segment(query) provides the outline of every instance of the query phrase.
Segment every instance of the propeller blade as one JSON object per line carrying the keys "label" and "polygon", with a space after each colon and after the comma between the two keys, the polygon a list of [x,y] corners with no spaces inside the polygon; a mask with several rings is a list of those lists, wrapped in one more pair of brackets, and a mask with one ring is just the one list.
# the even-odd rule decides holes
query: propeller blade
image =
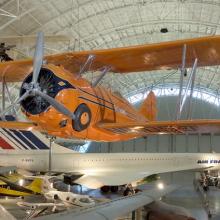
{"label": "propeller blade", "polygon": [[58,111],[70,118],[74,120],[75,120],[75,116],[74,113],[73,113],[67,109],[64,105],[58,102],[53,98],[52,98],[46,94],[38,90],[35,90],[35,94],[40,96],[46,100],[48,102]]}
{"label": "propeller blade", "polygon": [[44,49],[44,37],[43,32],[39,32],[38,34],[36,46],[34,57],[33,64],[33,74],[32,83],[35,84],[37,83],[38,77],[43,63]]}

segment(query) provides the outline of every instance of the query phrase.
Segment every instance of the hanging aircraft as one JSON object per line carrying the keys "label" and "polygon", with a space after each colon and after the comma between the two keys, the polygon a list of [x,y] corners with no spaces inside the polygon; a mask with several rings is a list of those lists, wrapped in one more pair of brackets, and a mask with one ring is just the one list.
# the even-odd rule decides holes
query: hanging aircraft
{"label": "hanging aircraft", "polygon": [[[54,55],[44,56],[43,50],[44,46],[43,33],[39,33],[34,58],[35,59],[19,60],[0,63],[0,79],[3,83],[12,82],[22,82],[20,92],[20,96],[12,105],[5,109],[1,114],[3,118],[6,112],[13,109],[15,105],[20,104],[22,111],[30,122],[22,122],[18,121],[14,122],[0,122],[0,127],[4,128],[21,129],[36,129],[54,136],[66,138],[73,138],[88,139],[96,141],[122,141],[145,136],[152,134],[175,134],[216,132],[220,132],[220,120],[194,120],[160,121],[156,121],[156,98],[152,91],[142,105],[140,109],[136,109],[125,99],[117,95],[98,85],[103,76],[109,72],[114,72],[125,74],[132,72],[172,69],[178,69],[182,60],[182,69],[191,67],[195,59],[198,67],[220,65],[220,36],[213,36],[184,40],[113,49],[88,51],[70,52]],[[83,73],[87,71],[97,71],[101,71],[100,76],[95,82],[91,83],[82,77]],[[187,47],[187,53],[182,57],[183,48]]]}

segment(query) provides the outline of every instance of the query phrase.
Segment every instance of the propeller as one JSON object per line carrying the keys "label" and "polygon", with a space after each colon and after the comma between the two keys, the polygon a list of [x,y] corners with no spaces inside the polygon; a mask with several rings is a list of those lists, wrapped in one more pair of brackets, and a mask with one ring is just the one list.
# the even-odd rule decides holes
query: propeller
{"label": "propeller", "polygon": [[43,63],[44,47],[44,37],[43,32],[39,32],[38,34],[36,47],[34,55],[33,65],[33,69],[32,84],[36,84],[38,79],[41,68]]}
{"label": "propeller", "polygon": [[39,32],[38,34],[36,47],[33,60],[33,72],[32,81],[29,83],[25,83],[22,87],[26,89],[26,92],[19,98],[14,103],[1,113],[1,115],[3,115],[10,110],[16,105],[18,104],[27,98],[31,96],[39,96],[46,100],[52,106],[59,112],[65,115],[73,120],[75,120],[75,115],[62,104],[51,97],[44,92],[42,92],[38,82],[39,77],[41,69],[43,64],[44,48],[44,37],[43,32]]}
{"label": "propeller", "polygon": [[53,98],[52,98],[48,95],[44,93],[39,90],[35,90],[34,92],[36,92],[34,93],[40,96],[46,100],[48,102],[58,111],[72,119],[75,120],[75,116],[74,113],[73,113],[67,109],[64,105],[59,102],[58,102]]}

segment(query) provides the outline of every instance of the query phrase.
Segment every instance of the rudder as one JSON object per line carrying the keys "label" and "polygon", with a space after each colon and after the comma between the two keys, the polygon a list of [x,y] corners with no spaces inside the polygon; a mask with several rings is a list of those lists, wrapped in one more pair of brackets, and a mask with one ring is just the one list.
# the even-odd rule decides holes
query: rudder
{"label": "rudder", "polygon": [[43,182],[42,178],[34,178],[34,180],[30,183],[31,184],[26,187],[27,188],[31,190],[36,193],[42,194],[42,188]]}
{"label": "rudder", "polygon": [[141,105],[139,109],[139,113],[143,115],[145,117],[150,121],[152,121],[156,120],[157,116],[157,106],[156,97],[153,91],[150,91],[150,92],[144,101]]}

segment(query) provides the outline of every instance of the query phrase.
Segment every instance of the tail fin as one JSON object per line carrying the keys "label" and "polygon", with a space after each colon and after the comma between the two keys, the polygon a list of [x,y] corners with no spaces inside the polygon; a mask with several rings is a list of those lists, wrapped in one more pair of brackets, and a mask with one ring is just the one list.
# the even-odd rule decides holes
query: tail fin
{"label": "tail fin", "polygon": [[[2,128],[1,130],[0,128],[0,151],[5,150],[9,151],[14,150],[49,150],[50,144],[49,145],[49,140],[43,135],[39,132],[35,131],[27,131],[10,129],[6,129]],[[53,151],[56,152],[63,152],[61,153],[68,152],[73,152],[73,150],[68,149],[59,145],[55,143],[53,143]],[[8,115],[4,118],[8,121],[14,121],[15,119],[12,115]]]}
{"label": "tail fin", "polygon": [[34,180],[27,186],[25,187],[37,193],[44,194],[42,193],[47,193],[47,192],[56,190],[57,189],[53,188],[53,183],[49,180],[55,176],[50,176],[45,175],[41,176],[36,176],[38,177],[32,176],[27,176],[25,177],[30,178]]}
{"label": "tail fin", "polygon": [[144,101],[141,105],[139,109],[139,113],[146,117],[148,120],[152,121],[156,120],[157,114],[157,108],[156,97],[153,91],[151,91],[148,95]]}
{"label": "tail fin", "polygon": [[36,193],[42,194],[42,190],[43,180],[42,178],[33,178],[35,179],[31,182],[32,183],[25,188],[27,188],[31,190]]}

